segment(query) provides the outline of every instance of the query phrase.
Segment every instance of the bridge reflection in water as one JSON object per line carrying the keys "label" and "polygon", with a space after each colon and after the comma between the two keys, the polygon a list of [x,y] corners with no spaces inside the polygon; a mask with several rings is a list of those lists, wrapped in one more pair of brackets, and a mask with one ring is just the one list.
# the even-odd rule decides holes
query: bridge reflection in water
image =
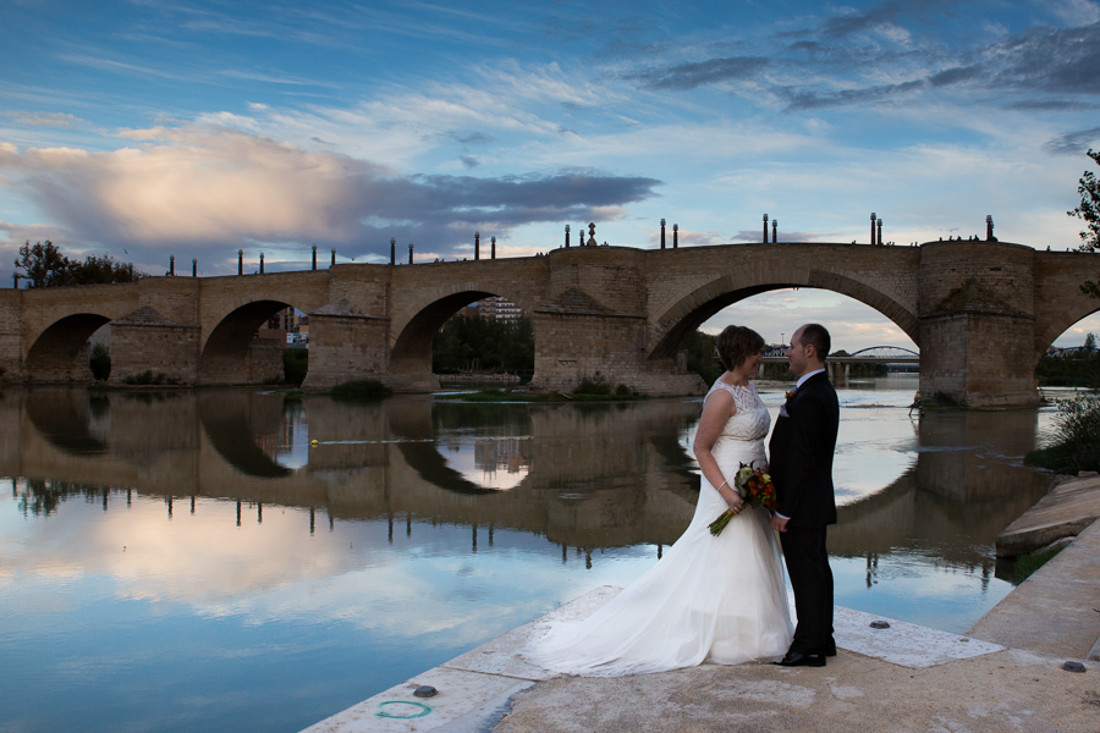
{"label": "bridge reflection in water", "polygon": [[[4,620],[0,656],[20,674],[20,692],[0,705],[0,730],[34,721],[39,730],[117,730],[134,724],[159,730],[300,729],[518,626],[598,584],[627,582],[648,568],[690,520],[698,490],[696,467],[688,451],[701,405],[697,398],[597,405],[471,405],[409,395],[366,407],[238,389],[136,393],[37,389],[0,391],[0,476],[11,477],[11,495],[0,495],[0,613]],[[1035,443],[1037,411],[933,412],[910,419],[907,407],[917,380],[901,376],[873,389],[841,388],[844,407],[836,470],[841,523],[829,533],[839,605],[961,633],[1011,588],[994,575],[993,538],[1045,490],[1046,477],[1019,467],[1019,456]],[[777,388],[761,392],[775,413],[784,396]]]}
{"label": "bridge reflection in water", "polygon": [[[507,528],[542,536],[562,547],[587,551],[647,543],[661,547],[673,542],[690,520],[698,490],[698,472],[687,448],[700,407],[699,400],[652,400],[635,403],[586,405],[467,404],[409,395],[366,406],[342,404],[317,395],[300,400],[248,390],[89,393],[60,387],[6,392],[0,403],[0,475],[25,478],[28,507],[47,512],[72,493],[99,495],[109,511],[119,490],[163,497],[170,512],[204,497],[238,502],[238,510],[262,516],[265,505],[309,509],[309,533],[335,521],[384,519],[408,534],[418,522],[469,526],[475,548],[479,534]],[[830,550],[835,556],[866,558],[870,574],[878,555],[901,551],[927,555],[946,565],[993,574],[992,544],[998,532],[1045,493],[1048,477],[1019,468],[1019,457],[1035,445],[1036,411],[935,412],[885,431],[874,410],[847,409],[836,463],[841,521],[830,533]],[[764,395],[777,405],[781,395]]]}

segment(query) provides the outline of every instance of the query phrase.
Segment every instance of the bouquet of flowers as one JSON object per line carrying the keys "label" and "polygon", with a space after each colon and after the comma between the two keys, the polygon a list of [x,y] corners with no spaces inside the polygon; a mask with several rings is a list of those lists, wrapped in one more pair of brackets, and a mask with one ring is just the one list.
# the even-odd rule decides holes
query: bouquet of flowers
{"label": "bouquet of flowers", "polygon": [[[733,487],[745,502],[750,505],[756,507],[762,506],[770,510],[775,506],[775,487],[770,476],[761,469],[742,463],[734,476]],[[709,525],[711,534],[718,536],[734,515],[733,509],[728,509]]]}

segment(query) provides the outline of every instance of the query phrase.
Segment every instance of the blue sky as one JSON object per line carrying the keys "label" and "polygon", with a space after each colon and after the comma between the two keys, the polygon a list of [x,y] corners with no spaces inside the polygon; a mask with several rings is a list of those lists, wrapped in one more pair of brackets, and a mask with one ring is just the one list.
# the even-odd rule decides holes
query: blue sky
{"label": "blue sky", "polygon": [[[661,217],[679,225],[681,246],[757,241],[764,212],[778,220],[780,240],[867,241],[871,210],[884,220],[883,239],[901,244],[985,233],[985,215],[993,214],[999,239],[1055,250],[1078,246],[1081,222],[1065,214],[1078,203],[1077,181],[1093,165],[1084,152],[1100,144],[1100,4],[1091,0],[816,2],[462,2],[313,2],[6,0],[0,11],[0,277],[8,281],[18,245],[50,238],[70,255],[108,254],[160,275],[172,254],[187,273],[194,257],[205,275],[235,273],[238,248],[254,263],[263,251],[267,270],[308,267],[310,245],[337,250],[338,262],[388,262],[389,238],[415,243],[417,259],[472,257],[474,230],[497,238],[498,256],[527,256],[560,245],[565,224],[598,223],[597,239],[616,245],[656,247]],[[805,319],[832,323],[837,344],[850,349],[881,343],[912,345],[888,320],[847,298],[803,290],[768,293],[732,307],[708,322],[709,331],[733,321],[751,324],[774,342]],[[1064,334],[1058,343],[1078,344],[1100,325],[1096,315]]]}

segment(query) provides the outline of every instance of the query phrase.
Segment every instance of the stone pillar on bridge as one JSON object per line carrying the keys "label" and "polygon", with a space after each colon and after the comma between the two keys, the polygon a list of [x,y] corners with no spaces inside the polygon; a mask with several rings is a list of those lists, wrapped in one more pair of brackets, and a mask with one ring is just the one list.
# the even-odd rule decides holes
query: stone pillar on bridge
{"label": "stone pillar on bridge", "polygon": [[549,299],[532,309],[531,316],[535,339],[535,367],[531,385],[534,390],[571,392],[584,380],[606,384],[613,391],[620,386],[653,396],[699,394],[706,390],[697,374],[688,373],[678,354],[651,355],[646,352],[650,326],[645,310],[646,304],[644,258],[642,251],[610,248],[554,252],[555,265],[550,272]]}
{"label": "stone pillar on bridge", "polygon": [[310,313],[310,340],[308,372],[302,387],[309,389],[327,389],[341,382],[359,379],[385,380],[387,367],[386,334],[390,320],[365,313],[344,299]]}
{"label": "stone pillar on bridge", "polygon": [[173,322],[150,306],[143,306],[129,314],[110,322],[111,371],[109,379],[111,383],[119,384],[147,373],[154,378],[163,374],[163,381],[185,385],[196,384],[199,349],[199,327]]}
{"label": "stone pillar on bridge", "polygon": [[535,368],[531,385],[533,389],[557,392],[572,392],[584,381],[605,384],[613,390],[622,384],[634,389],[642,369],[639,358],[644,343],[646,316],[617,312],[601,304],[581,289],[569,288],[553,301],[532,309],[532,324],[535,334]]}
{"label": "stone pillar on bridge", "polygon": [[979,242],[962,249],[947,242],[922,244],[919,270],[920,366],[920,392],[923,400],[981,408],[1037,405],[1039,400],[1033,372],[1041,354],[1035,343],[1033,248],[1017,245]]}
{"label": "stone pillar on bridge", "polygon": [[663,217],[660,221],[660,249],[666,249],[666,221]]}
{"label": "stone pillar on bridge", "polygon": [[22,354],[21,350],[22,330],[22,290],[0,290],[0,383],[18,381],[22,376]]}

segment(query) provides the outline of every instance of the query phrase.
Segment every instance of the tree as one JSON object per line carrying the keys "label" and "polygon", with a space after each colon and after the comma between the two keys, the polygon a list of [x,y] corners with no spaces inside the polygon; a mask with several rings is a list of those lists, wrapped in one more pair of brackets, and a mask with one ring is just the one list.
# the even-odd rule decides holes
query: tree
{"label": "tree", "polygon": [[[1100,182],[1091,171],[1085,171],[1079,181],[1078,192],[1081,196],[1081,204],[1066,214],[1079,218],[1086,222],[1087,230],[1079,233],[1083,243],[1078,247],[1078,251],[1089,252],[1095,252],[1100,245]],[[1100,165],[1100,151],[1094,151],[1090,149],[1087,154],[1093,161]]]}
{"label": "tree", "polygon": [[[1073,210],[1067,212],[1067,215],[1075,216],[1086,222],[1087,230],[1079,233],[1083,243],[1078,247],[1078,251],[1087,252],[1096,252],[1100,245],[1100,183],[1092,171],[1085,171],[1079,181],[1078,192],[1081,196],[1081,204]],[[1100,298],[1100,285],[1095,281],[1090,280],[1079,286],[1082,292],[1094,298]],[[1087,154],[1093,161],[1100,165],[1100,151],[1094,151],[1090,149]]]}
{"label": "tree", "polygon": [[20,257],[14,263],[25,272],[20,276],[27,281],[30,288],[34,288],[119,282],[132,282],[142,277],[145,273],[135,272],[132,264],[117,262],[109,255],[100,256],[90,255],[82,262],[71,260],[60,251],[50,240],[32,245],[27,241],[19,250]]}
{"label": "tree", "polygon": [[1088,333],[1084,342],[1084,348],[1089,349],[1096,349],[1096,337],[1093,332]]}
{"label": "tree", "polygon": [[469,371],[487,373],[506,371],[530,376],[534,368],[534,351],[533,332],[529,316],[525,316],[512,320],[487,319],[477,315],[468,316],[456,315],[447,320],[433,339],[433,371],[440,374],[465,372]]}
{"label": "tree", "polygon": [[67,280],[71,263],[51,241],[47,240],[45,243],[39,242],[31,246],[28,240],[19,250],[20,257],[15,260],[16,267],[23,269],[24,273],[21,277],[27,281],[30,288],[50,287],[68,284]]}
{"label": "tree", "polygon": [[92,255],[87,257],[83,263],[70,262],[70,284],[78,285],[117,282],[132,282],[142,277],[142,273],[134,271],[132,263],[124,263],[115,261],[109,254],[101,257]]}

